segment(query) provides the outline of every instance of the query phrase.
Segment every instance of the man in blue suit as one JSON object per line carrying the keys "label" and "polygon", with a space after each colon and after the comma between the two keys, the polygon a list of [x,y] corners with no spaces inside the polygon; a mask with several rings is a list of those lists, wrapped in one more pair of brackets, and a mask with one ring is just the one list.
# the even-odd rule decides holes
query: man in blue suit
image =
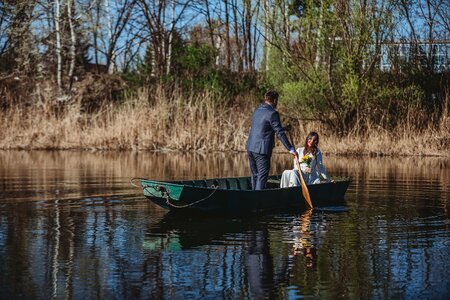
{"label": "man in blue suit", "polygon": [[265,189],[270,169],[270,162],[272,153],[275,143],[275,133],[288,151],[297,158],[297,154],[294,148],[289,141],[285,133],[286,128],[282,127],[279,114],[276,110],[279,94],[275,91],[268,91],[265,96],[265,103],[261,104],[254,112],[252,118],[252,123],[249,136],[247,142],[246,147],[252,178],[252,188],[255,190],[260,190]]}

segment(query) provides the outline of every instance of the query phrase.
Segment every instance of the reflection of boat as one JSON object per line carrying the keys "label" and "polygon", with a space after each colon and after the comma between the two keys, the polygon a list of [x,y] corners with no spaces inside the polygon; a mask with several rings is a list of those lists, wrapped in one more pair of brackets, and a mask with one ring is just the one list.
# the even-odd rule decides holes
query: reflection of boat
{"label": "reflection of boat", "polygon": [[209,244],[213,241],[223,241],[225,236],[233,236],[236,234],[241,234],[249,230],[252,231],[260,230],[262,226],[255,218],[228,218],[225,216],[211,216],[203,214],[180,214],[175,211],[170,211],[157,223],[151,227],[151,232],[146,236],[163,239],[165,243],[160,243],[162,248],[175,249],[170,244],[176,244],[183,249],[188,249]]}
{"label": "reflection of boat", "polygon": [[[266,210],[293,208],[307,208],[299,186],[284,188],[279,188],[280,175],[269,176],[268,188],[260,191],[252,191],[250,177],[208,179],[203,180],[169,181],[158,181],[146,179],[140,179],[140,184],[146,197],[155,203],[167,209],[176,210],[197,209],[195,210],[231,213],[242,213]],[[335,182],[315,184],[308,186],[309,191],[314,207],[319,207],[343,204],[344,196],[350,182],[348,178],[343,179],[335,179]]]}

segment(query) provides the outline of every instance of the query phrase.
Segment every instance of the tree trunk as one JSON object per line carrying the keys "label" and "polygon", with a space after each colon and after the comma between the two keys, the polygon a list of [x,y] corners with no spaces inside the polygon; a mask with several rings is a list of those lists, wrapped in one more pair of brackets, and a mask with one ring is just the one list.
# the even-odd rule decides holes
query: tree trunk
{"label": "tree trunk", "polygon": [[411,34],[414,42],[412,52],[414,63],[417,68],[418,66],[418,47],[419,45],[417,37],[414,26],[410,17],[408,4],[407,1],[409,0],[401,0],[401,4],[403,8],[405,16],[411,30]]}
{"label": "tree trunk", "polygon": [[236,58],[237,69],[239,73],[241,73],[243,69],[243,65],[242,52],[241,50],[242,48],[239,35],[239,23],[237,9],[237,5],[236,0],[231,0],[232,2],[232,7],[234,22],[234,29],[236,48],[237,55],[235,56]]}
{"label": "tree trunk", "polygon": [[110,2],[109,0],[105,0],[105,6],[107,22],[108,32],[109,42],[109,46],[110,50],[108,54],[107,60],[108,70],[108,74],[113,74],[115,69],[115,66],[116,52],[113,45],[111,45],[113,42],[113,34],[112,21],[110,7]]}
{"label": "tree trunk", "polygon": [[[94,52],[94,57],[96,66],[97,66],[99,65],[98,52],[99,54],[98,37],[98,32],[100,27],[101,9],[101,0],[95,0],[96,2],[96,6],[95,27],[93,31]],[[96,67],[96,73],[98,73],[98,68]]]}
{"label": "tree trunk", "polygon": [[434,69],[435,63],[433,57],[434,37],[433,35],[434,17],[431,10],[431,5],[430,0],[426,0],[427,8],[427,15],[425,19],[427,20],[428,28],[429,29],[428,36],[428,40],[429,44],[427,56],[427,63],[430,71],[432,72]]}
{"label": "tree trunk", "polygon": [[230,39],[229,20],[229,15],[228,0],[224,0],[225,10],[225,24],[226,44],[226,66],[228,70],[231,68],[231,50]]}
{"label": "tree trunk", "polygon": [[320,65],[322,54],[322,44],[323,24],[323,2],[324,1],[320,0],[318,10],[319,8],[319,16],[316,40],[316,55],[314,64],[316,71],[320,66]]}
{"label": "tree trunk", "polygon": [[168,46],[166,62],[167,69],[166,70],[166,74],[169,75],[170,73],[172,56],[173,38],[173,32],[175,28],[175,0],[172,0],[171,3],[171,25],[169,33],[168,42]]}
{"label": "tree trunk", "polygon": [[264,52],[265,66],[265,70],[267,73],[270,69],[269,65],[270,53],[270,16],[269,9],[270,5],[268,0],[264,0],[263,5],[264,14],[265,18],[264,25]]}
{"label": "tree trunk", "polygon": [[286,46],[286,50],[289,51],[290,47],[290,37],[291,27],[289,21],[289,1],[285,1],[284,6],[284,27],[285,33],[284,31]]}
{"label": "tree trunk", "polygon": [[[257,49],[259,45],[260,32],[259,34],[258,30],[253,30],[253,40],[252,53],[251,57],[252,69],[253,71],[256,70],[256,65],[255,67],[256,61]],[[259,24],[258,23],[260,11],[260,3],[258,0],[255,5],[256,5],[256,11],[255,15],[256,15],[254,26],[254,28],[258,28]]]}
{"label": "tree trunk", "polygon": [[215,60],[215,64],[217,68],[220,64],[220,51],[222,44],[222,39],[221,35],[217,35],[215,39],[215,46],[214,46],[217,52],[216,58]]}
{"label": "tree trunk", "polygon": [[251,0],[245,0],[245,8],[246,12],[245,23],[246,38],[244,39],[246,43],[245,47],[246,53],[247,70],[251,72],[253,72],[252,53],[252,36],[251,29],[252,17],[252,13]]}
{"label": "tree trunk", "polygon": [[74,72],[76,60],[76,38],[73,21],[72,6],[74,4],[73,0],[68,0],[67,5],[67,9],[68,19],[70,31],[70,38],[71,42],[69,50],[70,63],[68,77],[69,75],[69,90],[71,90],[73,82],[74,76]]}
{"label": "tree trunk", "polygon": [[57,83],[59,92],[61,92],[62,86],[62,64],[61,45],[61,41],[60,22],[60,18],[61,14],[60,7],[60,0],[56,0],[55,3],[55,19],[54,21],[56,42],[56,46],[57,68],[57,73],[56,71]]}
{"label": "tree trunk", "polygon": [[213,47],[215,47],[214,34],[214,30],[212,22],[212,20],[209,7],[209,0],[205,0],[206,13],[207,21],[209,32],[209,34],[212,48]]}

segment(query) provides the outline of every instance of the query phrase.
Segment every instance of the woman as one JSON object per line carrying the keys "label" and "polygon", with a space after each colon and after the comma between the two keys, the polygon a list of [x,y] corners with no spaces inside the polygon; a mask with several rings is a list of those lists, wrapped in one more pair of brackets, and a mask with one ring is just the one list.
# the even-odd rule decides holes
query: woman
{"label": "woman", "polygon": [[[308,134],[306,138],[304,147],[296,149],[299,157],[300,167],[306,184],[315,184],[320,183],[320,179],[321,177],[329,183],[330,180],[323,165],[322,154],[318,147],[319,139],[319,135],[313,131]],[[280,187],[298,186],[300,185],[300,181],[297,164],[296,164],[294,159],[294,170],[285,170],[282,175]]]}

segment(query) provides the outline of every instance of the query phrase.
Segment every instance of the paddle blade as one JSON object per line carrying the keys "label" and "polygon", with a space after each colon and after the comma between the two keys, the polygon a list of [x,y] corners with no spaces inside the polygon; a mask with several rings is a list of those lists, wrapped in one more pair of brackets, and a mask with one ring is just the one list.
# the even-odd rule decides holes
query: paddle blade
{"label": "paddle blade", "polygon": [[[306,183],[305,185],[303,178],[302,181],[302,192],[304,198],[305,198],[307,205],[308,203],[309,208],[313,208],[312,202],[310,197],[309,190],[307,188]],[[302,177],[302,176],[303,175],[299,176]]]}

